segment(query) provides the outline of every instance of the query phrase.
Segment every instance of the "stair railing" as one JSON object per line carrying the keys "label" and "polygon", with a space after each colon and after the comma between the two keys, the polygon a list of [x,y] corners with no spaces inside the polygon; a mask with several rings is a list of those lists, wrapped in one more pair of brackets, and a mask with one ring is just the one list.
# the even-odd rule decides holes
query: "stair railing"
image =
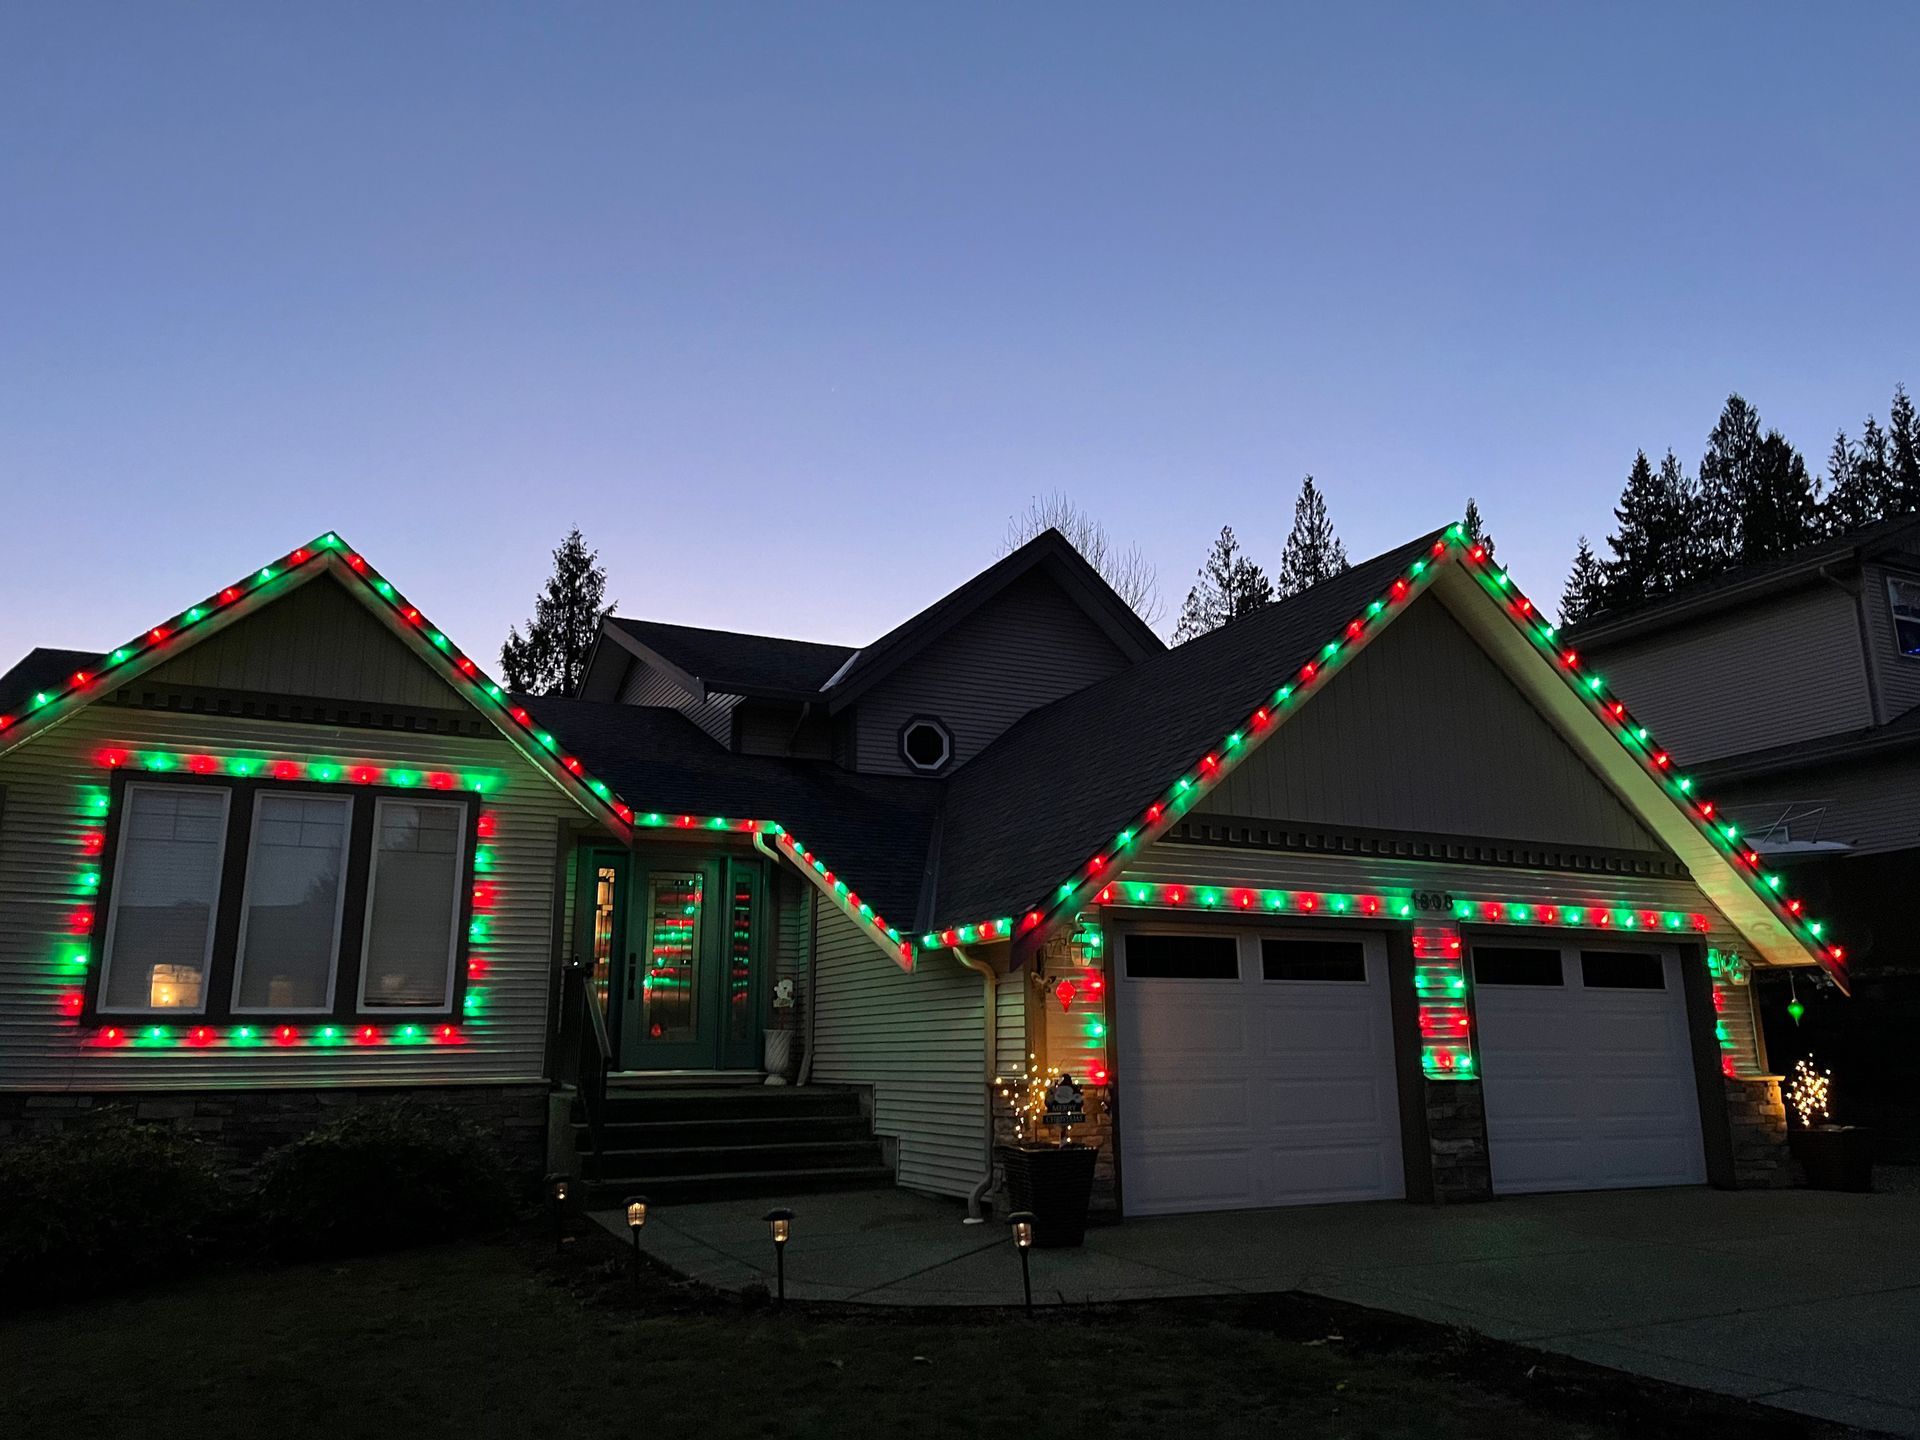
{"label": "stair railing", "polygon": [[612,1049],[605,1017],[592,985],[592,966],[575,960],[562,968],[558,1075],[571,1084],[586,1116],[591,1152],[587,1179],[597,1182],[601,1177],[603,1146],[602,1131],[608,1079],[612,1064]]}

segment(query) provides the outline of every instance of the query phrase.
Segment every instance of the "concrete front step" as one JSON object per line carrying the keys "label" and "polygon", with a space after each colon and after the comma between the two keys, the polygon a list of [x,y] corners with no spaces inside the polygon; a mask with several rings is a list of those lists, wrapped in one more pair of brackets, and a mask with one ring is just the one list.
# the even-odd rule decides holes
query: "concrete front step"
{"label": "concrete front step", "polygon": [[588,1205],[617,1205],[630,1193],[644,1193],[652,1205],[759,1196],[771,1197],[888,1186],[894,1178],[886,1166],[869,1166],[826,1167],[802,1170],[680,1175],[672,1177],[622,1177],[611,1171],[587,1183]]}
{"label": "concrete front step", "polygon": [[[601,1142],[607,1150],[675,1148],[704,1144],[736,1146],[745,1145],[866,1140],[871,1136],[870,1124],[858,1114],[850,1116],[822,1116],[798,1115],[758,1118],[707,1120],[621,1121],[602,1124]],[[584,1147],[591,1141],[585,1123],[575,1122],[576,1145]]]}
{"label": "concrete front step", "polygon": [[851,1091],[811,1087],[736,1087],[710,1090],[609,1090],[603,1117],[604,1124],[826,1117],[857,1118],[862,1114],[858,1095]]}
{"label": "concrete front step", "polygon": [[882,1162],[878,1142],[870,1137],[850,1142],[765,1144],[746,1146],[700,1146],[676,1149],[621,1150],[609,1146],[602,1154],[603,1174],[644,1178],[670,1178],[685,1175],[796,1171],[877,1166]]}

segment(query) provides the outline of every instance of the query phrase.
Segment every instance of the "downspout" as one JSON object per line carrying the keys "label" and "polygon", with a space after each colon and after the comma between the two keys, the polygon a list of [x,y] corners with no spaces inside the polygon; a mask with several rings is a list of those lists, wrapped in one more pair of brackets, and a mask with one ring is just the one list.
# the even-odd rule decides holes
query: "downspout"
{"label": "downspout", "polygon": [[[814,1055],[815,1013],[815,958],[817,950],[819,891],[809,884],[808,888],[809,908],[804,990],[802,996],[805,1020],[804,1048],[801,1064],[795,1080],[796,1087],[809,1083]],[[766,844],[763,832],[756,828],[752,833],[752,841],[756,849],[771,861],[776,875],[781,873],[782,856]]]}
{"label": "downspout", "polygon": [[994,1138],[992,1099],[997,1066],[996,981],[991,964],[972,958],[958,945],[950,947],[956,959],[965,967],[981,975],[984,983],[984,1096],[987,1101],[982,1175],[967,1196],[968,1214],[963,1224],[983,1224],[983,1201],[993,1182]]}

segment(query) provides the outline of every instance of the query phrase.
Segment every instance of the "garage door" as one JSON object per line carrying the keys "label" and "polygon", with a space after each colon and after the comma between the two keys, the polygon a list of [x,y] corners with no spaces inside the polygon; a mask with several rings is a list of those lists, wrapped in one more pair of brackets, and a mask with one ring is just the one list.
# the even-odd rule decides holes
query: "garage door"
{"label": "garage door", "polygon": [[1677,955],[1670,952],[1478,945],[1473,947],[1476,1015],[1494,1191],[1508,1193],[1704,1183],[1705,1173],[1697,1092]]}
{"label": "garage door", "polygon": [[1384,945],[1378,937],[1131,932],[1122,937],[1116,1001],[1121,1183],[1125,1212],[1136,1215],[1401,1197],[1404,1182]]}

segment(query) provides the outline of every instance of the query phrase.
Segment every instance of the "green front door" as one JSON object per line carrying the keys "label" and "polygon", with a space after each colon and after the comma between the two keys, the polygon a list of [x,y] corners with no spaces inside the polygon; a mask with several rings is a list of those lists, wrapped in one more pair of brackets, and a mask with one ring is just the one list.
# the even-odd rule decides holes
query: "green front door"
{"label": "green front door", "polygon": [[759,860],[641,854],[634,859],[627,927],[630,943],[616,999],[617,1067],[624,1070],[754,1069],[760,1062],[764,877]]}

